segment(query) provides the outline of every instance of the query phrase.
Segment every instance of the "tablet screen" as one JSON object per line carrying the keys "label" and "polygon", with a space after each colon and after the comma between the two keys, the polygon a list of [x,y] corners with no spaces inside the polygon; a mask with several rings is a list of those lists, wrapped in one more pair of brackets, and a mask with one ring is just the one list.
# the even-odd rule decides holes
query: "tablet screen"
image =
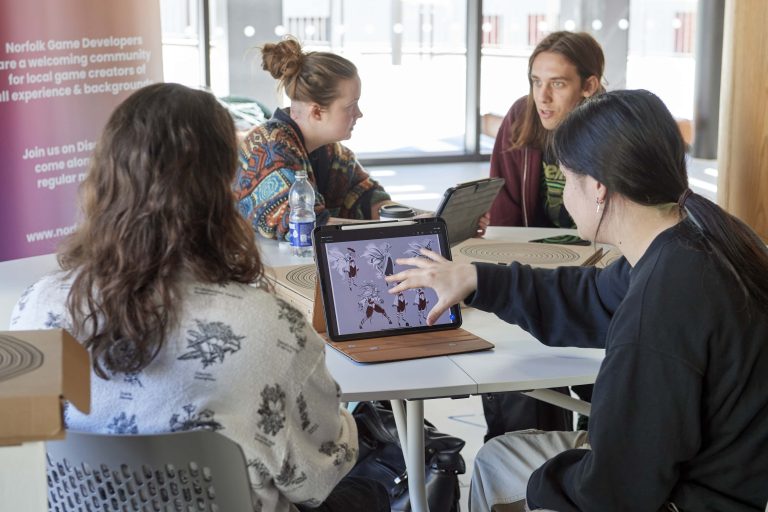
{"label": "tablet screen", "polygon": [[315,229],[315,248],[329,338],[339,341],[459,327],[461,323],[459,307],[455,306],[440,316],[434,326],[426,326],[427,314],[437,301],[436,293],[430,288],[419,288],[395,294],[387,293],[396,283],[387,283],[383,278],[409,268],[395,263],[399,257],[420,257],[420,248],[426,248],[451,258],[445,233],[445,224],[439,219],[418,219],[410,221],[376,223],[341,226],[323,226]]}

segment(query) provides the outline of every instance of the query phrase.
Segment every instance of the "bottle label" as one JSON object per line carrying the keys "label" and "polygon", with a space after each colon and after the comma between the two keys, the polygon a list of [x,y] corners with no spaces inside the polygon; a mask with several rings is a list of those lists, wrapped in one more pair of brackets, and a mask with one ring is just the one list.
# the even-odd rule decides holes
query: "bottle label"
{"label": "bottle label", "polygon": [[291,245],[295,247],[311,247],[312,243],[311,238],[311,234],[314,227],[314,222],[290,222],[289,226],[291,233]]}

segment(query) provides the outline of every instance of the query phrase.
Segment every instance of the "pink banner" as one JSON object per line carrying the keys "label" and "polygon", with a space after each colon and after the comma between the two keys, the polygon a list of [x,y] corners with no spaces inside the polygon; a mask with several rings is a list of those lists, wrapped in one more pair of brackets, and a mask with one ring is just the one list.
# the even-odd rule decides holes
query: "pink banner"
{"label": "pink banner", "polygon": [[78,184],[84,179],[91,154],[107,118],[116,105],[137,89],[162,79],[162,55],[159,0],[133,0],[126,2],[108,2],[101,0],[0,0],[0,261],[54,252],[59,241],[73,230],[76,220]]}

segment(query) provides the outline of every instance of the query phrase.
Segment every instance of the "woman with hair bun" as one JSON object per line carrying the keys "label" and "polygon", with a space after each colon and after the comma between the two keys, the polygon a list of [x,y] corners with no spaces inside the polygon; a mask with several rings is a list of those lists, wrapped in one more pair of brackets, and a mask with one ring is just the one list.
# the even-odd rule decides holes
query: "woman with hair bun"
{"label": "woman with hair bun", "polygon": [[353,152],[338,142],[350,138],[356,121],[362,116],[358,103],[361,92],[361,83],[355,65],[344,57],[328,52],[304,52],[297,39],[287,38],[277,43],[262,46],[262,67],[276,79],[291,101],[290,108],[277,109],[269,121],[252,129],[240,146],[240,166],[236,186],[241,213],[262,237],[284,239],[288,233],[288,193],[297,171],[304,170],[316,191],[315,213],[319,225],[336,222],[340,219],[379,219],[379,207],[392,203],[388,194],[360,165]]}

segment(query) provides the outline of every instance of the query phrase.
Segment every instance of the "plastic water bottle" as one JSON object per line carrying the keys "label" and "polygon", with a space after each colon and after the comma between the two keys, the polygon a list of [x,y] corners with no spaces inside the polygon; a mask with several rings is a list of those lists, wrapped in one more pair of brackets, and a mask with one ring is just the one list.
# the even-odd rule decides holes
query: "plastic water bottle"
{"label": "plastic water bottle", "polygon": [[315,198],[314,189],[307,179],[306,171],[301,170],[296,172],[295,181],[289,190],[289,205],[290,209],[289,224],[291,245],[293,254],[297,256],[312,257],[312,241],[311,237],[316,218],[314,210]]}

